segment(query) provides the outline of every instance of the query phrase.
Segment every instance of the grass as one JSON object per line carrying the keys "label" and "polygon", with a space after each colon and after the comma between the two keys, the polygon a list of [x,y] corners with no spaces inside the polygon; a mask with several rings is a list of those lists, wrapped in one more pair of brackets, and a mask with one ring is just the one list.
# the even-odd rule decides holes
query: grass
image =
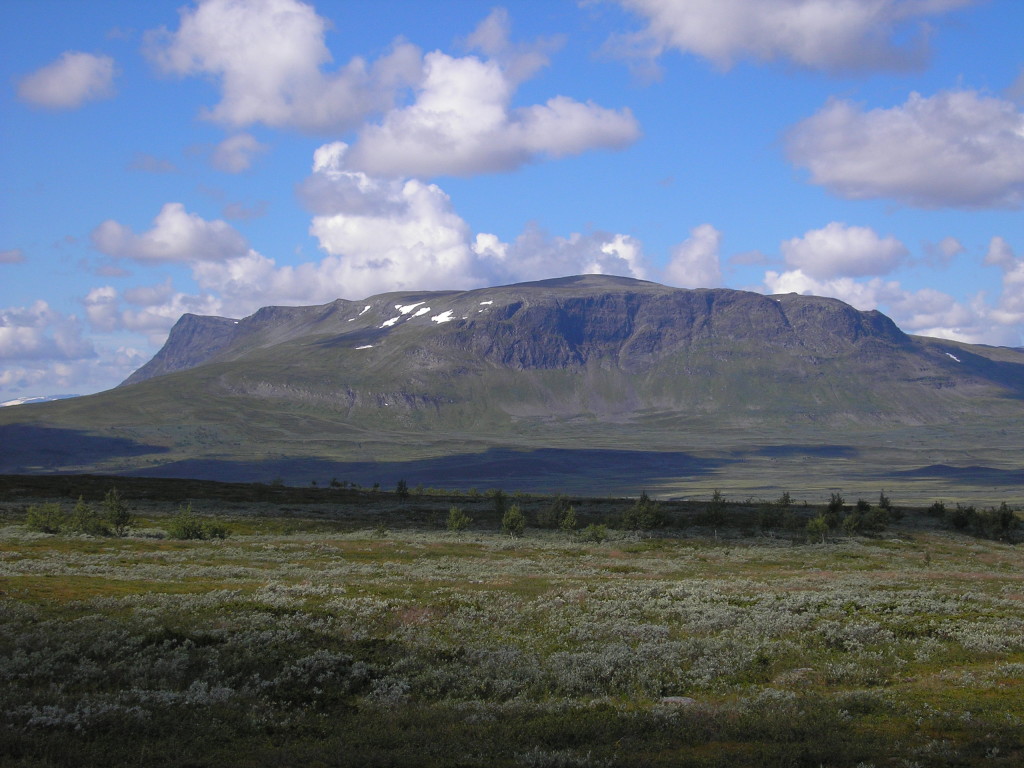
{"label": "grass", "polygon": [[[920,509],[904,508],[902,521],[873,537],[828,536],[825,543],[810,543],[800,528],[757,531],[755,505],[729,504],[714,528],[703,522],[703,504],[664,504],[670,525],[656,532],[611,530],[605,543],[529,526],[521,539],[500,534],[500,518],[487,497],[460,497],[474,523],[463,533],[445,530],[451,497],[396,499],[389,494],[352,495],[327,503],[290,500],[236,502],[217,493],[191,499],[198,513],[229,528],[226,540],[175,541],[161,536],[181,503],[123,489],[139,523],[127,538],[38,534],[23,527],[25,507],[43,497],[7,495],[0,507],[0,761],[15,766],[266,766],[292,764],[339,766],[911,766],[1019,765],[1024,758],[1024,554],[1018,545],[951,532]],[[632,501],[575,498],[581,526],[612,518]],[[529,522],[552,499],[518,497]]]}

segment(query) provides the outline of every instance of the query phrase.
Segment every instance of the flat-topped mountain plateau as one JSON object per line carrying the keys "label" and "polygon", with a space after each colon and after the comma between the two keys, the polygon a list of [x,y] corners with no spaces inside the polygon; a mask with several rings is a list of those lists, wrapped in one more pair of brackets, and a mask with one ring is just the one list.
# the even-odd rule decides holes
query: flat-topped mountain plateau
{"label": "flat-topped mountain plateau", "polygon": [[0,472],[98,472],[300,483],[342,481],[392,484],[399,478],[429,486],[638,493],[641,488],[664,495],[700,495],[716,487],[738,495],[766,495],[791,489],[815,499],[831,490],[871,493],[884,486],[915,500],[963,498],[980,502],[1024,498],[1024,351],[907,335],[879,311],[861,312],[838,300],[792,294],[771,296],[725,289],[684,290],[626,278],[591,275],[467,291],[399,292],[311,307],[266,307],[243,319],[184,315],[158,354],[116,389],[85,397],[0,410]]}

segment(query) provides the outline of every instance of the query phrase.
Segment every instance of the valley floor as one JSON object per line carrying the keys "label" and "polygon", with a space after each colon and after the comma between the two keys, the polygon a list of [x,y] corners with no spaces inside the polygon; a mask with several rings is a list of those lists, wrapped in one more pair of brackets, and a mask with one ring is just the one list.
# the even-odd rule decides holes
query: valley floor
{"label": "valley floor", "polygon": [[[599,522],[622,502],[575,500],[581,531],[541,530],[530,524],[551,500],[519,498],[529,523],[522,538],[501,533],[489,499],[364,498],[320,503],[192,500],[204,530],[227,538],[170,539],[180,504],[157,499],[132,501],[135,524],[125,537],[38,533],[25,528],[26,508],[46,501],[5,495],[0,509],[0,763],[19,766],[747,766],[1009,766],[1024,763],[1024,549],[947,530],[918,510],[907,510],[900,523],[871,538],[741,529],[724,519],[645,532],[602,528]],[[445,529],[450,503],[461,504],[472,521],[462,532]]]}

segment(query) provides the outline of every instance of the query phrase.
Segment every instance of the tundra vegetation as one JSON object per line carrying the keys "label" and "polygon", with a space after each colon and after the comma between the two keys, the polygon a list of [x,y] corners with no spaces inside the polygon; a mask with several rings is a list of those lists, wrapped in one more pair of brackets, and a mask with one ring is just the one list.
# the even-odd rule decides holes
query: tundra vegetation
{"label": "tundra vegetation", "polygon": [[702,500],[596,499],[422,489],[375,493],[324,482],[314,490],[271,486],[214,493],[190,486],[188,498],[135,481],[117,495],[131,519],[120,535],[101,513],[102,488],[84,482],[80,490],[69,480],[57,495],[0,489],[0,764],[23,766],[337,765],[342,766],[1016,766],[1024,762],[1024,552],[1019,545],[1021,510],[1007,505],[981,510],[953,502],[912,509],[889,500],[804,504],[787,492],[774,501],[730,500],[718,492]]}

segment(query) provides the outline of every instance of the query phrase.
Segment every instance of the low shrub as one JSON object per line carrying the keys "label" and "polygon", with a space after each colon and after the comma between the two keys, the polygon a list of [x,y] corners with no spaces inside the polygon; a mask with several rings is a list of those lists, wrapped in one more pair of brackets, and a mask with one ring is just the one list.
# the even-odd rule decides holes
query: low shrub
{"label": "low shrub", "polygon": [[215,521],[204,522],[193,512],[191,502],[184,507],[179,509],[178,513],[171,519],[168,529],[168,534],[171,538],[185,540],[225,539],[229,532],[226,526]]}
{"label": "low shrub", "polygon": [[27,512],[25,524],[30,530],[51,534],[59,533],[64,524],[64,513],[58,503],[47,503],[43,504],[30,506]]}
{"label": "low shrub", "polygon": [[518,504],[512,504],[503,514],[501,523],[502,527],[502,532],[508,534],[513,537],[521,537],[525,529],[525,518]]}
{"label": "low shrub", "polygon": [[111,531],[97,510],[89,504],[80,496],[73,511],[64,524],[63,529],[71,533],[78,533],[96,536],[105,536],[110,535]]}
{"label": "low shrub", "polygon": [[125,536],[128,530],[134,523],[134,517],[116,488],[111,488],[106,494],[103,502],[104,516],[107,522],[113,530],[114,534],[120,537]]}
{"label": "low shrub", "polygon": [[462,508],[454,505],[450,507],[447,522],[447,530],[454,532],[458,532],[467,528],[472,521]]}

